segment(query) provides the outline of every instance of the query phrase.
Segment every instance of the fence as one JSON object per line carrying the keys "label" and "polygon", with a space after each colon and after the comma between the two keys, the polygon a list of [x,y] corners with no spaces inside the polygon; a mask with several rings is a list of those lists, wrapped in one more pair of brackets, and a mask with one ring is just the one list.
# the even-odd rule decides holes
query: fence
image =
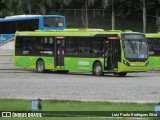
{"label": "fence", "polygon": [[[110,11],[103,9],[88,9],[88,18],[89,28],[98,28],[107,29],[111,29],[111,11]],[[143,15],[141,14],[132,14],[128,16],[120,16],[116,14],[115,19],[115,29],[126,30],[131,30],[136,31],[143,32]],[[67,27],[70,28],[84,28],[82,17],[82,15],[83,9],[56,9],[58,10],[53,9],[49,9],[48,11],[47,9],[47,14],[58,14],[66,16],[67,22]],[[157,32],[158,29],[158,25],[156,25],[156,17],[154,16],[147,16],[147,32]]]}

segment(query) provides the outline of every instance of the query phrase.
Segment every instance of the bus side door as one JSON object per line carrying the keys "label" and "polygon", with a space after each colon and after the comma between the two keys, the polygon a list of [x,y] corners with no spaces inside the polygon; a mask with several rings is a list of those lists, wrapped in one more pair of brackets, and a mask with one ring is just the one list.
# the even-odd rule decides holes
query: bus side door
{"label": "bus side door", "polygon": [[118,66],[118,62],[120,61],[120,55],[121,57],[120,51],[121,53],[120,46],[120,42],[119,37],[115,36],[109,36],[107,40],[105,42],[105,55],[104,53],[105,68],[103,69],[107,70],[111,70],[112,71],[117,70]]}
{"label": "bus side door", "polygon": [[55,52],[54,56],[55,60],[54,59],[55,67],[56,68],[64,68],[64,53],[65,41],[65,37],[55,37],[55,49],[54,54]]}

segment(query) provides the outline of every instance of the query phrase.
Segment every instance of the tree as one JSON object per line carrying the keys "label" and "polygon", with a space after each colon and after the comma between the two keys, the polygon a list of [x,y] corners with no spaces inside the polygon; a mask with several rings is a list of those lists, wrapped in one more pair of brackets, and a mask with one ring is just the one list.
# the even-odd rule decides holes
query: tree
{"label": "tree", "polygon": [[114,0],[112,0],[112,30],[116,29],[115,28],[115,13],[114,4]]}
{"label": "tree", "polygon": [[53,2],[55,1],[49,0],[14,0],[12,1],[16,1],[17,5],[17,9],[18,9],[20,14],[25,14],[23,13],[30,14],[44,14],[46,13],[46,9],[47,7],[51,7]]}
{"label": "tree", "polygon": [[156,8],[156,19],[157,31],[160,32],[160,16],[159,18],[160,14],[160,0],[156,0],[156,6],[155,4]]}
{"label": "tree", "polygon": [[116,29],[115,28],[115,7],[114,7],[116,2],[118,1],[115,0],[102,0],[102,2],[104,6],[104,8],[107,8],[110,4],[112,9],[112,15],[111,20],[112,24],[111,22],[112,26],[112,30]]}
{"label": "tree", "polygon": [[[81,13],[81,17],[84,27],[87,28],[89,27],[88,22],[88,6],[90,6],[94,4],[96,0],[82,0],[84,1],[80,0],[78,0],[75,2],[82,3],[81,9],[82,9]],[[68,6],[69,5],[74,1],[72,0],[63,0],[63,3]]]}
{"label": "tree", "polygon": [[0,0],[0,16],[3,17],[10,15],[13,15],[14,13],[15,12],[11,11],[10,6],[11,8],[11,4],[12,4],[10,0]]}
{"label": "tree", "polygon": [[7,1],[9,5],[8,6],[7,8],[11,10],[9,11],[13,11],[14,14],[46,14],[46,8],[49,8],[53,6],[56,1],[57,0],[5,0],[3,1]]}
{"label": "tree", "polygon": [[146,1],[145,0],[141,1],[143,2],[143,32],[146,33]]}
{"label": "tree", "polygon": [[98,0],[66,0],[0,0],[0,16],[5,16],[19,14],[45,14],[47,13],[47,9],[52,8],[56,8],[56,5],[59,5],[60,8],[58,9],[63,8],[69,6],[69,8],[74,8],[75,10],[77,6],[82,9],[81,14],[81,19],[83,23],[84,27],[88,28],[88,7],[94,6],[97,8],[104,8],[111,11],[110,13],[113,15],[111,15],[112,23],[112,29],[115,29],[115,21],[116,23],[115,15],[121,17],[122,17],[123,20],[125,20],[126,16],[133,15],[141,15],[143,10],[143,30],[145,33],[147,28],[146,25],[147,20],[146,17],[146,7],[147,9],[147,13],[150,18],[150,16],[156,18],[157,18],[157,24],[158,22],[158,21],[160,13],[160,0],[100,0],[102,1]]}

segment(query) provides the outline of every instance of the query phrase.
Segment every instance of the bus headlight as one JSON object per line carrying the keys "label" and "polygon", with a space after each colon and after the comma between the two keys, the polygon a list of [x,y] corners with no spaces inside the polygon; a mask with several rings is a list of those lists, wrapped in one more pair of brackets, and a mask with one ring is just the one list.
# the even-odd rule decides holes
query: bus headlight
{"label": "bus headlight", "polygon": [[123,62],[126,66],[130,66],[130,65],[127,61],[123,60]]}

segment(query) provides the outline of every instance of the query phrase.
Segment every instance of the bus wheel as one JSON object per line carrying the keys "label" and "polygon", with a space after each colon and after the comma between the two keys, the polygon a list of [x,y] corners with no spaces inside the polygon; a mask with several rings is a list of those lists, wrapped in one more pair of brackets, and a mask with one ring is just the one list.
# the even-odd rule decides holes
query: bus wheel
{"label": "bus wheel", "polygon": [[102,64],[100,62],[96,62],[93,67],[93,72],[92,70],[93,75],[98,76],[102,76],[103,74],[102,68]]}
{"label": "bus wheel", "polygon": [[38,73],[43,73],[44,71],[44,61],[42,60],[38,60],[36,64],[36,69]]}
{"label": "bus wheel", "polygon": [[122,73],[118,73],[119,77],[123,77],[127,75],[127,72],[120,72]]}

